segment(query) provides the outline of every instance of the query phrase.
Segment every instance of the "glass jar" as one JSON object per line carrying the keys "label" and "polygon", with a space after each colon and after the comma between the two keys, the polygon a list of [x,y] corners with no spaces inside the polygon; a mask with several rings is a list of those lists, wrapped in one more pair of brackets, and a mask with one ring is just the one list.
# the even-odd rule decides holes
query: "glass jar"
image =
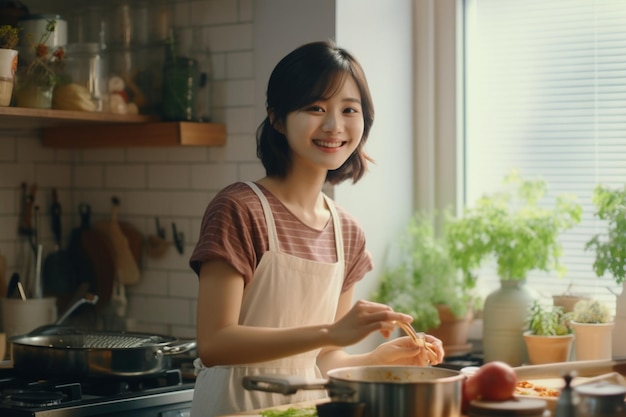
{"label": "glass jar", "polygon": [[77,43],[67,45],[66,50],[64,70],[54,91],[52,102],[52,108],[56,109],[86,111],[103,111],[103,102],[107,91],[106,89],[108,74],[106,61],[102,55],[99,43]]}
{"label": "glass jar", "polygon": [[198,79],[198,64],[197,60],[183,57],[177,57],[174,59],[167,61],[163,69],[162,116],[164,120],[177,121],[191,121],[196,120],[196,110],[197,96],[199,84]]}

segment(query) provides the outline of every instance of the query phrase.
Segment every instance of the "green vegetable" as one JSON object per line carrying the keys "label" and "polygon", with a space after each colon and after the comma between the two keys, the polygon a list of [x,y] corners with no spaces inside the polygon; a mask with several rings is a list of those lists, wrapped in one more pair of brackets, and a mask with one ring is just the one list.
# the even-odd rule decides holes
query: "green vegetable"
{"label": "green vegetable", "polygon": [[305,408],[295,408],[291,407],[283,411],[271,410],[263,411],[259,414],[264,417],[318,417],[317,413],[316,408],[311,407]]}

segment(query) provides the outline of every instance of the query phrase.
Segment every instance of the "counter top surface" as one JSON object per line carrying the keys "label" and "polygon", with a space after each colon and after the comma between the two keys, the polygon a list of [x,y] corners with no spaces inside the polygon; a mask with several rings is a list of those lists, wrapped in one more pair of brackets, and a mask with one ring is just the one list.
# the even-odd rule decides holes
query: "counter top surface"
{"label": "counter top surface", "polygon": [[[539,380],[538,382],[547,386],[553,385],[558,386],[562,381],[562,376],[564,371],[576,371],[581,382],[589,382],[597,379],[601,379],[617,375],[626,375],[626,359],[621,358],[614,360],[576,361],[570,362],[539,365],[520,366],[515,368],[519,380]],[[314,406],[318,403],[329,400],[321,400],[317,402],[308,402],[298,403],[265,409],[264,410],[285,410],[291,407],[310,407]],[[226,415],[219,417],[240,417],[244,416],[261,417],[259,413],[263,410],[254,410],[250,411]],[[556,398],[551,398],[548,402],[548,408],[552,409],[556,402]]]}

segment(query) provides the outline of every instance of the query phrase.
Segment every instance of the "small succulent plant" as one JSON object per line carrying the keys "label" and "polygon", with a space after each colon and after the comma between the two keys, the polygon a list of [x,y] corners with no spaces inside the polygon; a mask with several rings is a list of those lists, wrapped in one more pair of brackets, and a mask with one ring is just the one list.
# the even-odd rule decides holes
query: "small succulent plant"
{"label": "small succulent plant", "polygon": [[570,313],[565,313],[562,306],[543,306],[538,300],[534,300],[529,308],[528,327],[532,334],[543,336],[559,336],[571,334],[572,330],[568,324],[570,317]]}
{"label": "small succulent plant", "polygon": [[0,49],[14,49],[18,43],[19,39],[19,29],[14,27],[10,25],[0,25]]}
{"label": "small succulent plant", "polygon": [[589,299],[577,302],[572,313],[572,321],[580,323],[607,323],[612,320],[610,311],[607,305],[596,299]]}

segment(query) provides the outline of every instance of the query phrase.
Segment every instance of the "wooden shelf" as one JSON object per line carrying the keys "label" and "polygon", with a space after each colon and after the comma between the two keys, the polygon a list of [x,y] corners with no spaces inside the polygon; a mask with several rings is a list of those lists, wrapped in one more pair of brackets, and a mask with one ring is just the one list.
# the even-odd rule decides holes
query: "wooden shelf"
{"label": "wooden shelf", "polygon": [[64,125],[114,123],[138,123],[158,120],[153,117],[141,115],[123,115],[111,113],[74,111],[11,107],[0,107],[0,129],[37,129],[47,127]]}
{"label": "wooden shelf", "polygon": [[224,125],[207,123],[181,122],[148,122],[144,123],[109,124],[97,125],[62,126],[46,128],[42,130],[43,145],[49,147],[79,149],[113,147],[143,147],[166,146],[221,146],[225,144],[226,133]]}
{"label": "wooden shelf", "polygon": [[121,147],[176,146],[224,146],[226,137],[226,128],[223,124],[187,122],[161,122],[155,117],[140,115],[123,115],[108,113],[8,107],[0,107],[0,130],[31,129],[41,129],[43,145],[50,147],[77,149]]}

